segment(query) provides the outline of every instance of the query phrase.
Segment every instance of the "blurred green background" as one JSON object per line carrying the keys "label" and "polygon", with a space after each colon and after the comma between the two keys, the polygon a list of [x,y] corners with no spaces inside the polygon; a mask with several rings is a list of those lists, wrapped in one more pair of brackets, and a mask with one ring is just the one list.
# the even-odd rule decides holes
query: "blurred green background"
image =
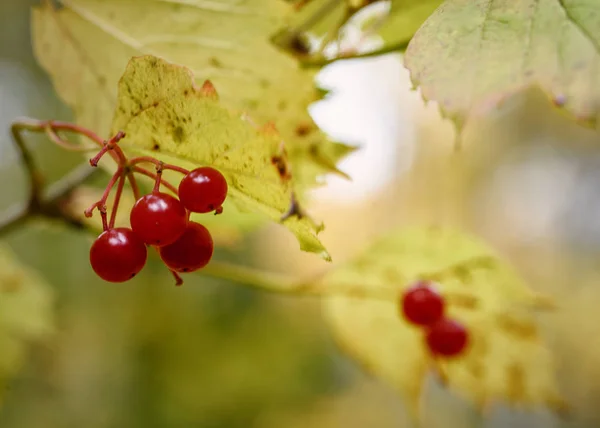
{"label": "blurred green background", "polygon": [[[19,374],[9,383],[0,412],[0,428],[153,428],[307,428],[410,427],[401,401],[386,384],[370,378],[336,348],[319,312],[318,300],[273,295],[199,275],[189,275],[183,288],[174,288],[171,276],[153,254],[143,272],[128,284],[107,284],[94,277],[88,264],[88,252],[92,237],[58,225],[32,224],[4,238],[24,263],[41,272],[55,292],[56,334],[32,347]],[[579,127],[553,108],[535,90],[514,98],[469,130],[461,157],[453,156],[453,128],[439,118],[435,106],[423,107],[417,93],[410,93],[408,78],[404,74],[389,86],[406,88],[394,94],[404,107],[370,127],[399,124],[412,129],[398,143],[399,151],[378,145],[375,163],[386,157],[413,168],[388,166],[394,178],[374,190],[369,188],[359,201],[320,195],[313,212],[328,225],[323,240],[338,262],[363,248],[373,237],[398,224],[432,222],[460,225],[484,237],[520,270],[536,290],[554,294],[562,305],[560,312],[542,319],[544,334],[557,357],[559,381],[574,413],[564,421],[543,411],[527,412],[499,406],[483,420],[465,403],[441,389],[430,378],[427,382],[425,421],[428,427],[485,427],[591,428],[600,426],[600,315],[597,309],[600,304],[600,198],[598,192],[600,156],[599,133]],[[29,9],[35,0],[0,0],[0,177],[1,189],[0,210],[25,199],[28,186],[7,134],[9,123],[19,115],[67,120],[71,117],[32,56],[29,32]],[[294,237],[274,225],[253,233],[232,247],[219,249],[216,257],[230,262],[255,265],[295,275],[322,271],[324,265],[315,256],[299,253]],[[57,179],[83,160],[80,156],[62,152],[37,135],[27,137],[50,182]],[[376,163],[357,168],[357,183],[379,167]],[[418,147],[414,160],[408,155],[410,147]]]}

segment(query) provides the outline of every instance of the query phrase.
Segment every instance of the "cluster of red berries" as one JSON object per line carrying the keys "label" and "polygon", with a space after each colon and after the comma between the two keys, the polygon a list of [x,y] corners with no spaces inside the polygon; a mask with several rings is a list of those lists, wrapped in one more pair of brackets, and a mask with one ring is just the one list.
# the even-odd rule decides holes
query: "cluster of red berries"
{"label": "cluster of red berries", "polygon": [[[86,210],[86,216],[91,216],[94,209],[98,209],[102,217],[103,231],[90,248],[90,263],[96,274],[105,281],[118,283],[127,281],[137,275],[146,264],[148,246],[155,247],[162,260],[175,277],[177,286],[183,282],[178,273],[193,272],[206,266],[212,257],[214,248],[212,236],[202,224],[190,220],[190,213],[211,213],[220,214],[228,191],[227,179],[217,170],[210,167],[202,167],[189,171],[175,165],[168,165],[154,158],[144,156],[128,160],[116,143],[126,135],[119,133],[105,144],[100,151],[90,162],[95,167],[103,155],[110,151],[118,166],[101,199]],[[137,200],[130,212],[130,227],[115,227],[116,214],[125,179],[129,179]],[[155,179],[155,184],[151,193],[141,196],[134,177],[135,172]],[[162,178],[163,169],[180,172],[184,175],[177,188]],[[112,189],[117,183],[117,188],[111,218],[107,218],[106,201]],[[156,174],[140,166],[141,163],[153,163],[156,168]],[[160,191],[161,185],[169,189],[171,194]]]}
{"label": "cluster of red berries", "polygon": [[443,298],[435,289],[433,284],[428,281],[419,281],[404,292],[401,299],[401,310],[404,317],[407,321],[425,329],[425,341],[430,351],[434,356],[445,357],[454,357],[460,355],[468,345],[469,337],[467,329],[460,323],[445,316],[445,302]]}
{"label": "cluster of red berries", "polygon": [[227,182],[219,171],[209,167],[201,167],[190,172],[183,178],[179,186],[179,199],[166,193],[155,191],[138,199],[130,213],[131,228],[120,227],[107,229],[96,240],[90,249],[90,262],[97,275],[108,282],[124,282],[134,277],[145,266],[147,255],[147,245],[156,247],[162,260],[170,270],[178,273],[195,271],[205,266],[211,259],[213,252],[213,241],[209,232],[203,225],[189,220],[190,213],[206,213],[219,210],[227,195]]}

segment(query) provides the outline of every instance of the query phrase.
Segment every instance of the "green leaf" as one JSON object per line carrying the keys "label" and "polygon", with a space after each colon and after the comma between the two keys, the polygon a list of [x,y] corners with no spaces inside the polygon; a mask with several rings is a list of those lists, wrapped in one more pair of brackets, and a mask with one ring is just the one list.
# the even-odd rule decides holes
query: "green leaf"
{"label": "green leaf", "polygon": [[598,121],[600,110],[600,2],[593,0],[448,0],[425,23],[412,40],[407,50],[405,60],[414,84],[420,86],[424,99],[438,101],[443,114],[450,118],[461,128],[468,119],[494,106],[505,97],[531,86],[539,86],[557,105],[562,106],[578,120],[593,125]]}
{"label": "green leaf", "polygon": [[[126,137],[120,144],[126,151],[161,157],[165,161],[186,166],[210,165],[216,167],[226,177],[229,187],[228,198],[244,210],[261,213],[278,222],[289,211],[294,195],[294,178],[286,173],[289,169],[285,148],[277,131],[270,127],[259,129],[238,114],[231,112],[220,104],[214,87],[208,81],[200,88],[195,86],[193,73],[187,68],[172,64],[151,55],[132,59],[119,83],[118,102],[111,132],[125,131]],[[330,256],[316,236],[319,228],[306,217],[292,216],[283,223],[298,237],[302,250],[316,253],[330,261]]]}
{"label": "green leaf", "polygon": [[392,0],[389,14],[384,23],[378,31],[378,33],[383,39],[385,45],[392,45],[408,43],[418,29],[433,12],[442,4],[444,0]]}
{"label": "green leaf", "polygon": [[[553,359],[542,338],[532,309],[548,309],[553,307],[552,300],[530,290],[508,264],[502,261],[484,244],[457,231],[434,228],[415,228],[394,231],[368,248],[357,258],[335,270],[323,279],[320,287],[341,290],[339,294],[324,301],[324,308],[333,332],[343,349],[363,364],[367,370],[392,384],[404,396],[413,415],[417,415],[425,375],[431,369],[438,373],[450,389],[456,391],[482,408],[493,402],[500,401],[511,404],[530,405],[545,404],[556,410],[564,410],[565,406],[557,389]],[[406,322],[399,311],[399,304],[403,291],[419,279],[435,280],[447,303],[447,315],[465,324],[470,334],[470,344],[465,353],[457,358],[444,361],[431,358],[424,343],[422,330]],[[363,293],[356,293],[360,286]]]}
{"label": "green leaf", "polygon": [[41,339],[53,331],[52,300],[52,290],[38,274],[20,264],[8,247],[0,244],[0,386],[2,390],[11,377],[15,375],[21,367],[29,343]]}
{"label": "green leaf", "polygon": [[[117,99],[116,89],[118,81],[131,56],[154,55],[173,63],[187,66],[194,71],[199,83],[209,78],[219,89],[220,98],[226,106],[246,113],[258,122],[274,121],[287,145],[297,181],[304,186],[313,186],[319,183],[318,176],[328,173],[340,173],[334,165],[348,152],[328,149],[333,143],[326,140],[307,113],[307,106],[319,98],[312,81],[315,73],[299,68],[294,60],[270,44],[269,36],[286,23],[294,9],[290,2],[279,0],[231,0],[209,1],[169,0],[60,0],[61,9],[55,9],[49,1],[33,9],[32,26],[34,50],[40,63],[51,76],[58,93],[75,112],[79,124],[90,128],[102,135],[108,133]],[[315,155],[315,147],[322,147]]]}

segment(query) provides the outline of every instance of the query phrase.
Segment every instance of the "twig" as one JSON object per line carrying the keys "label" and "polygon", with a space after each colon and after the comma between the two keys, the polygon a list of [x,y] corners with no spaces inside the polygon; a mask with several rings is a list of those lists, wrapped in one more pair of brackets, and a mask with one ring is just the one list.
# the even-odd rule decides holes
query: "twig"
{"label": "twig", "polygon": [[300,60],[300,66],[304,68],[317,68],[326,66],[337,61],[368,58],[393,53],[399,53],[407,48],[410,40],[407,40],[389,45],[376,50],[364,53],[348,55],[343,55],[332,58],[327,58],[321,55],[310,57],[306,57]]}
{"label": "twig", "polygon": [[370,289],[361,284],[354,286],[346,284],[324,284],[320,281],[324,273],[319,274],[309,279],[299,279],[288,276],[219,261],[212,261],[198,273],[213,277],[227,280],[262,290],[267,292],[299,296],[343,296],[351,298],[364,298],[388,301],[397,299],[398,291],[393,289]]}

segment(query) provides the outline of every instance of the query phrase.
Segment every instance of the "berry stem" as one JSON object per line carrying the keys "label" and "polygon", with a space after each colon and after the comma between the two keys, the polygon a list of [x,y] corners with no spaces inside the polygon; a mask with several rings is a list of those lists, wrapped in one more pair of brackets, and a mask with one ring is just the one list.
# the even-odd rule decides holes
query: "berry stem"
{"label": "berry stem", "polygon": [[170,170],[178,172],[186,176],[190,171],[186,169],[175,165],[163,163],[163,162],[155,158],[148,156],[141,156],[139,157],[131,158],[128,165],[133,166],[140,163],[150,163],[154,164],[157,169],[166,170]]}
{"label": "berry stem", "polygon": [[117,144],[121,139],[125,137],[125,132],[120,131],[111,138],[111,139],[107,141],[103,141],[101,150],[89,161],[91,166],[97,167],[99,161],[108,151],[116,153],[114,159],[121,168],[127,165],[127,159],[122,150]]}
{"label": "berry stem", "polygon": [[98,208],[101,213],[104,211],[104,215],[106,215],[106,202],[109,196],[112,189],[119,179],[123,174],[123,169],[119,167],[115,173],[114,173],[106,187],[101,199],[93,204],[84,211],[85,217],[92,217],[94,209]]}
{"label": "berry stem", "polygon": [[129,182],[132,189],[132,191],[136,200],[140,199],[141,195],[138,184],[133,172],[131,171],[127,173],[127,178]]}
{"label": "berry stem", "polygon": [[[152,179],[153,180],[157,180],[157,174],[138,166],[134,166],[133,169],[134,172],[144,175]],[[160,183],[176,195],[178,194],[178,189],[173,185],[163,178]]]}
{"label": "berry stem", "polygon": [[121,173],[115,195],[111,215],[109,225],[111,229],[115,226],[116,217],[125,181],[125,175]]}
{"label": "berry stem", "polygon": [[57,131],[48,125],[45,129],[46,134],[50,140],[58,146],[66,150],[71,151],[86,151],[90,149],[86,146],[78,145],[74,144],[68,141],[62,139],[56,132]]}
{"label": "berry stem", "polygon": [[158,193],[160,192],[160,188],[162,177],[162,164],[159,165],[161,166],[157,166],[156,171],[156,175],[154,187],[152,192],[154,193]]}
{"label": "berry stem", "polygon": [[180,275],[176,272],[172,270],[170,270],[170,271],[174,277],[176,282],[175,281],[175,286],[181,286],[183,283],[184,282]]}

